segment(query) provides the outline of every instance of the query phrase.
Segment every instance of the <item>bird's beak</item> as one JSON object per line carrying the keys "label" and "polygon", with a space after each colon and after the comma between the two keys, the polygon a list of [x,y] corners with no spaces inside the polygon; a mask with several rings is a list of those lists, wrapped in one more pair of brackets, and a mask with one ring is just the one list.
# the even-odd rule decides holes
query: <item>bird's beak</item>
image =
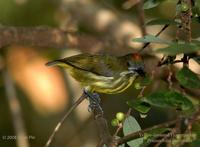
{"label": "bird's beak", "polygon": [[140,69],[142,68],[136,70],[136,71],[140,76],[145,77],[146,75],[146,71],[145,73],[144,69]]}

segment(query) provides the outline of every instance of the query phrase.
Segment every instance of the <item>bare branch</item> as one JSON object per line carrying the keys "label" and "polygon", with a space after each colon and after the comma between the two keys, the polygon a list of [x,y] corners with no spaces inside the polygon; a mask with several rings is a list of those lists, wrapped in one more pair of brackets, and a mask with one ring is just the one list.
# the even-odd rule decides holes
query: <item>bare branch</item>
{"label": "bare branch", "polygon": [[69,40],[67,37],[67,32],[65,32],[61,30],[56,28],[44,27],[0,27],[0,48],[1,48],[8,45],[14,44],[27,45],[43,47],[51,47],[62,48],[67,47]]}
{"label": "bare branch", "polygon": [[121,49],[128,51],[133,49],[123,44],[118,43],[115,39],[97,37],[89,34],[70,32],[62,30],[58,28],[48,27],[48,26],[26,27],[19,27],[9,26],[11,27],[5,26],[0,26],[0,48],[2,48],[9,45],[24,45],[40,47],[45,48],[77,48],[81,50],[88,51],[97,52],[102,49],[108,49],[109,47],[109,51],[112,52],[116,50],[120,53]]}

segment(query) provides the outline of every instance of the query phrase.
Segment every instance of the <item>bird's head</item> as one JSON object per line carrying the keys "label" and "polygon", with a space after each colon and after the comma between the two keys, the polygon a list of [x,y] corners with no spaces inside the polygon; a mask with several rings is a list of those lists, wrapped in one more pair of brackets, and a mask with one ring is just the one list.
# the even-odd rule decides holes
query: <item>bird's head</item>
{"label": "bird's head", "polygon": [[127,57],[127,63],[126,63],[128,67],[128,70],[131,71],[138,73],[140,76],[145,76],[144,65],[144,63],[141,55],[137,53],[131,53],[133,54],[128,54]]}

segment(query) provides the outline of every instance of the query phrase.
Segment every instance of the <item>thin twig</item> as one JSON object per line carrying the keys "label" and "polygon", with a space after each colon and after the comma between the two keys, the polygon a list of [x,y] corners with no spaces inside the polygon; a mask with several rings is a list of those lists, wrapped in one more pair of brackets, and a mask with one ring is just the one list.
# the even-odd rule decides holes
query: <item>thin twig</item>
{"label": "thin twig", "polygon": [[[190,134],[191,132],[191,131],[193,124],[197,121],[195,120],[199,120],[200,118],[200,109],[197,109],[199,110],[195,113],[194,113],[192,117],[188,119],[187,127],[184,133],[185,134]],[[179,144],[179,146],[183,146],[186,142],[185,141],[181,141]]]}
{"label": "thin twig", "polygon": [[[169,27],[169,24],[165,24],[167,25],[164,25],[162,29],[154,36],[157,37],[164,31]],[[145,48],[149,46],[151,42],[146,42],[148,43],[145,43],[143,47],[138,51],[139,53],[143,51]]]}
{"label": "thin twig", "polygon": [[154,147],[158,147],[170,137],[174,136],[175,132],[176,134],[176,129],[174,128],[168,133],[160,140],[159,141],[158,143],[154,145]]}
{"label": "thin twig", "polygon": [[182,133],[180,132],[181,124],[181,117],[178,116],[177,121],[175,124],[175,127],[171,129],[171,131],[164,136],[161,140],[158,140],[160,141],[156,144],[155,145],[154,147],[159,147],[163,142],[167,142],[166,141],[170,136],[171,138],[170,137],[171,141],[175,136],[177,133]]}
{"label": "thin twig", "polygon": [[87,96],[83,93],[80,97],[71,107],[63,117],[58,123],[55,128],[54,130],[50,136],[44,147],[49,147],[49,146],[54,138],[56,133],[57,133],[59,129],[66,119],[77,106],[84,100]]}
{"label": "thin twig", "polygon": [[25,128],[24,121],[23,122],[22,112],[19,101],[17,97],[16,91],[14,85],[14,84],[9,73],[6,69],[3,69],[2,74],[3,72],[4,86],[5,84],[6,95],[8,100],[9,106],[11,111],[12,119],[13,124],[16,136],[17,147],[29,147],[29,143],[27,138],[28,138]]}

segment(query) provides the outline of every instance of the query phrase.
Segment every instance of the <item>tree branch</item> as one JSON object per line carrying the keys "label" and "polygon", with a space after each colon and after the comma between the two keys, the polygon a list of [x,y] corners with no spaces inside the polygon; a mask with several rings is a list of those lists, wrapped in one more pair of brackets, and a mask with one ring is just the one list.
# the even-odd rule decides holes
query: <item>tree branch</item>
{"label": "tree branch", "polygon": [[179,119],[176,119],[174,120],[160,124],[154,126],[149,128],[147,128],[143,130],[132,133],[117,140],[117,144],[120,145],[125,143],[131,140],[139,138],[144,136],[144,132],[145,133],[153,129],[161,128],[164,127],[168,127],[175,124],[178,120],[179,122]]}
{"label": "tree branch", "polygon": [[103,48],[107,48],[111,49],[108,51],[119,50],[120,52],[121,48],[122,48],[128,51],[133,49],[123,44],[118,43],[115,39],[111,39],[98,37],[95,36],[82,33],[78,33],[65,31],[58,28],[48,27],[48,26],[26,27],[4,26],[0,26],[0,48],[10,45],[24,45],[40,47],[45,48],[77,48],[81,50],[87,51],[91,51],[92,50],[97,52],[98,51]]}

